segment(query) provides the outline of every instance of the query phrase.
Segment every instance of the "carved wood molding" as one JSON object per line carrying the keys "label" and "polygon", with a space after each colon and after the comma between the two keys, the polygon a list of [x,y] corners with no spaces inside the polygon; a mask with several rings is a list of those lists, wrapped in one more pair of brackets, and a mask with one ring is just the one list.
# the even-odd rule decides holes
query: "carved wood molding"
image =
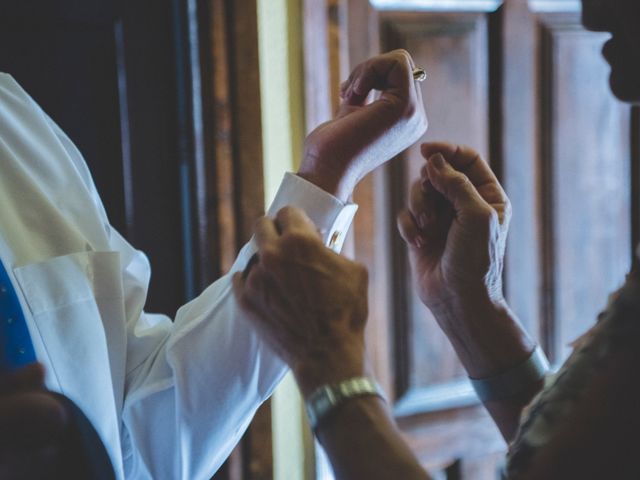
{"label": "carved wood molding", "polygon": [[[425,100],[432,111],[447,112],[448,118],[435,125],[428,135],[452,137],[457,135],[460,142],[473,144],[484,154],[489,140],[488,111],[489,92],[487,60],[488,52],[488,24],[485,12],[421,13],[384,12],[381,17],[384,48],[406,48],[413,51],[416,61],[438,67],[440,71],[434,73],[427,88]],[[394,391],[396,402],[395,414],[401,416],[458,408],[477,404],[477,399],[446,340],[430,340],[440,334],[428,310],[418,308],[419,300],[414,296],[405,243],[392,231],[390,235],[390,269],[392,273],[392,309]],[[416,168],[421,162],[419,152],[412,150],[386,168],[387,189],[390,193],[390,214],[394,215],[404,207],[409,183],[416,174]],[[444,101],[432,96],[429,91],[439,90]],[[423,345],[417,345],[415,338],[427,335]]]}
{"label": "carved wood molding", "polygon": [[[628,130],[630,121],[629,109],[613,99],[608,91],[607,82],[608,67],[600,57],[601,42],[597,35],[583,30],[578,12],[546,13],[538,15],[541,40],[540,59],[540,156],[543,253],[542,340],[553,362],[562,362],[570,350],[567,345],[587,329],[605,303],[609,291],[615,289],[627,269],[626,259],[616,252],[629,249],[632,235],[631,213],[625,214],[632,192],[633,182],[625,183],[628,176],[628,162],[632,152]],[[589,89],[581,88],[578,80],[587,72],[594,81]],[[606,200],[597,200],[602,194]]]}
{"label": "carved wood molding", "polygon": [[549,13],[558,12],[581,12],[581,0],[529,0],[529,8],[534,12],[541,13],[545,12]]}
{"label": "carved wood molding", "polygon": [[478,405],[480,402],[469,381],[465,379],[460,379],[443,384],[420,388],[412,388],[396,402],[393,409],[395,418],[400,418],[441,411],[456,408],[461,408]]}
{"label": "carved wood molding", "polygon": [[399,11],[422,12],[491,12],[495,11],[503,4],[503,0],[370,0],[371,5],[379,11]]}
{"label": "carved wood molding", "polygon": [[[466,408],[459,408],[416,415],[409,417],[400,417],[397,421],[412,449],[416,454],[422,464],[432,472],[439,469],[445,469],[454,463],[457,458],[481,458],[496,452],[498,458],[502,457],[505,446],[503,438],[483,406],[471,406]],[[476,479],[476,475],[462,478]]]}
{"label": "carved wood molding", "polygon": [[[196,195],[199,214],[193,235],[198,241],[201,270],[198,281],[201,286],[206,286],[230,268],[240,248],[251,237],[253,221],[264,213],[264,191],[259,58],[257,12],[256,0],[197,0],[200,23],[200,58],[202,66],[203,127],[202,131],[205,153],[197,170],[199,172]],[[215,480],[269,479],[273,477],[272,439],[270,402],[265,402],[257,412],[241,442],[222,469],[215,476]]]}

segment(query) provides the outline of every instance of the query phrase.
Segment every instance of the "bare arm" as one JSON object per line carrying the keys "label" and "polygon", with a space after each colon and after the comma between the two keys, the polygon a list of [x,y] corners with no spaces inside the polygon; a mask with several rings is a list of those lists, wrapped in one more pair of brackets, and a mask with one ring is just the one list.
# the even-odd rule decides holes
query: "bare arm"
{"label": "bare arm", "polygon": [[[466,147],[443,143],[431,143],[422,145],[422,152],[427,162],[422,171],[422,175],[412,188],[408,210],[400,214],[398,221],[399,229],[409,248],[412,265],[421,299],[430,308],[471,378],[487,378],[504,372],[527,359],[536,346],[533,340],[528,336],[506,304],[502,290],[502,268],[511,210],[509,200],[487,163],[474,151]],[[489,402],[485,405],[508,442],[513,438],[522,409],[542,387],[542,381],[534,383],[515,397]]]}
{"label": "bare arm", "polygon": [[[323,385],[335,385],[366,373],[364,330],[367,318],[367,272],[363,267],[336,254],[323,246],[313,225],[299,209],[285,208],[279,212],[275,220],[264,218],[257,223],[255,236],[259,251],[259,260],[245,276],[238,274],[234,277],[234,289],[241,306],[247,310],[253,325],[291,368],[305,399]],[[346,480],[403,478],[408,480],[429,478],[402,438],[389,411],[381,400],[373,396],[349,398],[333,410],[319,424],[316,433],[327,452],[338,478]]]}
{"label": "bare arm", "polygon": [[429,475],[424,471],[403,439],[384,402],[376,397],[363,397],[358,399],[353,399],[338,409],[330,420],[317,430],[318,438],[330,458],[337,479],[353,479],[386,480],[393,478],[409,480],[430,480]]}
{"label": "bare arm", "polygon": [[[486,299],[479,301],[469,299],[464,305],[437,312],[438,322],[442,326],[458,357],[471,378],[488,378],[504,372],[524,361],[531,353],[535,347],[534,343],[522,328],[514,315],[506,304],[496,304]],[[485,406],[507,442],[513,440],[518,427],[522,410],[543,387],[543,380],[539,380],[516,396],[499,400],[484,402]]]}

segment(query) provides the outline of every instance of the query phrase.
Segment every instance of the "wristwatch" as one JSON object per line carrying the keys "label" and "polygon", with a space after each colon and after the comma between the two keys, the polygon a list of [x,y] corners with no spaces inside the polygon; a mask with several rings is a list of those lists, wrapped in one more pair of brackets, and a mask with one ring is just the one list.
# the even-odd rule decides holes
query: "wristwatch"
{"label": "wristwatch", "polygon": [[355,377],[342,382],[336,385],[324,385],[313,392],[309,397],[305,404],[307,413],[312,429],[315,431],[319,424],[337,408],[350,399],[363,396],[377,396],[384,400],[386,400],[383,392],[379,385],[372,379],[365,377]]}

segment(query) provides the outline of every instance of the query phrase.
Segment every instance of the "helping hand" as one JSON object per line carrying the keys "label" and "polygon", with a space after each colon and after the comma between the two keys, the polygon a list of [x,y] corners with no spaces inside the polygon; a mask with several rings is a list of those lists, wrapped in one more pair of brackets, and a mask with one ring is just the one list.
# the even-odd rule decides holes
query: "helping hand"
{"label": "helping hand", "polygon": [[398,216],[399,230],[408,245],[421,299],[432,311],[438,320],[449,317],[438,313],[445,311],[454,311],[464,303],[481,302],[497,304],[503,303],[502,276],[506,240],[511,214],[510,202],[494,174],[478,153],[468,148],[444,143],[430,143],[422,145],[422,154],[428,161],[422,171],[422,178],[412,186],[409,209]]}
{"label": "helping hand", "polygon": [[364,329],[367,318],[367,294],[368,276],[365,268],[337,254],[325,247],[313,224],[302,211],[292,207],[286,207],[278,212],[275,220],[264,217],[258,220],[255,229],[255,239],[259,248],[258,260],[245,275],[237,273],[233,279],[235,293],[240,305],[250,314],[249,319],[281,358],[291,367],[304,396],[308,395],[321,385],[339,382],[365,373]]}
{"label": "helping hand", "polygon": [[[428,125],[420,88],[413,78],[414,63],[409,53],[402,49],[372,58],[356,67],[349,78],[341,87],[341,104],[336,118],[319,126],[306,138],[304,157],[298,174],[344,201],[348,200],[356,184],[369,172],[394,157],[420,139]],[[380,98],[366,105],[368,95],[373,90],[381,91]]]}

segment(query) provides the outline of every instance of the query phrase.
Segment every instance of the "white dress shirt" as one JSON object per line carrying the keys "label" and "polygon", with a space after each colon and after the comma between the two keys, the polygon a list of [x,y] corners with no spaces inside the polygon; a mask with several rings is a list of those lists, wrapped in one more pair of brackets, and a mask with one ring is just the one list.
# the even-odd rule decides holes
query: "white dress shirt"
{"label": "white dress shirt", "polygon": [[[245,430],[258,406],[270,395],[287,368],[250,328],[233,297],[229,275],[224,276],[179,310],[174,321],[165,316],[143,311],[151,272],[147,258],[111,227],[83,157],[72,143],[8,74],[0,74],[0,256],[18,292],[38,359],[46,367],[46,386],[69,397],[82,409],[98,431],[108,451],[119,479],[189,480],[208,479],[224,461]],[[269,214],[288,204],[303,208],[335,249],[339,250],[357,206],[347,205],[295,175],[287,174]],[[255,250],[250,242],[240,253],[231,272],[242,270]]]}

